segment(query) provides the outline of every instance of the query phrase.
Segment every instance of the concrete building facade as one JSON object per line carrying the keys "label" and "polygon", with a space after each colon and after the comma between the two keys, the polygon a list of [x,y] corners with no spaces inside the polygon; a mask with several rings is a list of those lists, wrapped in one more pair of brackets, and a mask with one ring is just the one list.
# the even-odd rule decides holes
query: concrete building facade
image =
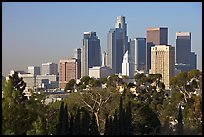
{"label": "concrete building facade", "polygon": [[68,83],[71,79],[75,79],[76,81],[77,77],[77,60],[75,58],[71,58],[71,59],[64,60],[60,60],[59,65],[59,87],[60,89],[64,89],[66,85],[66,83]]}
{"label": "concrete building facade", "polygon": [[113,74],[114,74],[112,69],[110,67],[104,66],[95,66],[91,68],[89,68],[89,77],[93,77],[97,79],[100,78],[104,78]]}
{"label": "concrete building facade", "polygon": [[134,63],[132,62],[132,58],[130,53],[127,51],[129,50],[127,50],[123,57],[122,68],[122,75],[127,76],[130,78],[134,78]]}
{"label": "concrete building facade", "polygon": [[44,75],[58,75],[58,64],[50,62],[46,63],[42,63],[42,69],[41,74]]}
{"label": "concrete building facade", "polygon": [[164,82],[166,90],[167,89],[169,89],[170,79],[172,77],[175,75],[175,47],[173,47],[170,45],[155,45],[155,46],[151,48],[151,68],[149,73],[152,74],[161,74],[162,76],[162,81]]}
{"label": "concrete building facade", "polygon": [[40,67],[38,66],[28,66],[28,73],[35,75],[40,75]]}

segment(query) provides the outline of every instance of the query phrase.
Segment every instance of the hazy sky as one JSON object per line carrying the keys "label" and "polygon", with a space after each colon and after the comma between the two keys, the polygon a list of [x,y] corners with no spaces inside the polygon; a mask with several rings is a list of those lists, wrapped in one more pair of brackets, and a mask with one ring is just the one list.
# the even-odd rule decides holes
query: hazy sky
{"label": "hazy sky", "polygon": [[73,52],[74,48],[82,48],[83,31],[95,31],[100,39],[102,51],[107,50],[107,34],[110,28],[115,27],[116,17],[122,15],[126,17],[126,20],[129,38],[138,37],[146,37],[146,28],[153,27],[168,27],[168,39],[169,44],[175,46],[175,33],[179,31],[190,31],[192,36],[192,51],[196,52],[197,56],[198,69],[202,70],[202,2],[130,2],[72,2],[34,3],[35,2],[21,3],[23,2],[14,3],[10,2],[6,3],[2,3],[2,74],[6,77],[11,70],[23,70],[27,71],[27,66],[32,65],[41,66],[42,63],[49,62],[53,62],[58,63],[60,59],[65,59],[69,57],[73,57]]}

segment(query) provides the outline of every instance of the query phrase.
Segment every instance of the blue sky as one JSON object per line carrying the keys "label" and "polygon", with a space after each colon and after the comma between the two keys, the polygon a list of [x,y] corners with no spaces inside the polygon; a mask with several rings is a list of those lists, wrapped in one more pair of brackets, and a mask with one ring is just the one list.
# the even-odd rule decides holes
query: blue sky
{"label": "blue sky", "polygon": [[168,27],[168,39],[169,44],[175,46],[175,33],[179,31],[190,31],[192,34],[192,51],[196,52],[197,56],[198,69],[202,69],[202,2],[74,2],[54,2],[48,3],[44,2],[38,3],[30,2],[26,3],[18,2],[19,3],[4,2],[2,6],[2,73],[5,77],[12,70],[23,70],[27,71],[27,66],[32,65],[41,66],[42,63],[47,62],[53,62],[58,63],[60,59],[65,59],[73,56],[73,52],[74,48],[82,48],[83,31],[95,31],[100,39],[101,41],[101,48],[106,51],[107,47],[107,34],[110,28],[115,27],[116,17],[121,15],[125,16],[128,30],[128,38],[139,37],[146,37],[146,28],[153,27]]}

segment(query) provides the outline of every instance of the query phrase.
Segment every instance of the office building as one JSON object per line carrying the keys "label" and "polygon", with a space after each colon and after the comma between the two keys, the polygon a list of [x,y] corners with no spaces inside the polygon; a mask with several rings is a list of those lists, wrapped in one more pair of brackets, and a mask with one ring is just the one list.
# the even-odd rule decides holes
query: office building
{"label": "office building", "polygon": [[42,69],[41,74],[44,75],[58,75],[58,64],[50,62],[46,63],[43,63],[42,65]]}
{"label": "office building", "polygon": [[37,75],[36,78],[36,86],[40,88],[50,89],[54,89],[59,88],[59,81],[57,81],[57,76],[55,75]]}
{"label": "office building", "polygon": [[169,89],[170,85],[170,78],[174,76],[175,74],[175,47],[173,47],[170,45],[155,45],[155,46],[151,48],[151,68],[149,73],[152,74],[161,74],[162,76],[162,81],[164,82],[165,88],[165,89]]}
{"label": "office building", "polygon": [[74,50],[74,58],[78,59],[77,60],[77,65],[78,63],[77,67],[78,65],[77,70],[77,75],[78,73],[77,78],[78,79],[82,78],[81,77],[81,48],[78,48]]}
{"label": "office building", "polygon": [[116,19],[115,29],[116,28],[121,28],[123,34],[122,35],[123,43],[123,47],[124,51],[123,56],[125,53],[127,49],[128,51],[128,43],[127,28],[127,24],[125,20],[125,16],[118,16]]}
{"label": "office building", "polygon": [[107,43],[108,41],[107,45],[108,59],[108,66],[113,69],[114,73],[118,73],[116,74],[122,73],[122,64],[124,52],[123,39],[123,32],[121,28],[111,28],[108,33],[107,36]]}
{"label": "office building", "polygon": [[195,52],[190,52],[190,62],[191,70],[196,69],[197,69],[197,54],[196,56]]}
{"label": "office building", "polygon": [[122,75],[127,76],[130,78],[134,78],[134,63],[133,65],[131,54],[127,51],[129,50],[127,50],[123,57],[122,68]]}
{"label": "office building", "polygon": [[190,64],[190,60],[191,44],[191,33],[189,32],[176,32],[176,63],[179,64]]}
{"label": "office building", "polygon": [[77,77],[77,59],[73,58],[65,60],[60,60],[59,65],[59,87],[60,89],[64,89],[66,85],[66,83],[68,83],[71,79],[75,79],[76,81]]}
{"label": "office building", "polygon": [[168,28],[164,28],[158,27],[160,28],[147,28],[146,33],[146,71],[148,72],[151,67],[151,47],[155,45],[168,45]]}
{"label": "office building", "polygon": [[101,52],[100,41],[96,34],[96,32],[84,32],[83,44],[81,58],[81,77],[88,75],[89,75],[89,71],[88,69],[94,66],[101,66]]}
{"label": "office building", "polygon": [[28,73],[35,75],[40,75],[40,67],[38,66],[28,66]]}
{"label": "office building", "polygon": [[130,41],[129,50],[133,59],[133,62],[135,66],[135,71],[140,72],[138,71],[143,71],[143,72],[145,71],[146,59],[146,38],[135,38],[131,40],[130,38]]}
{"label": "office building", "polygon": [[181,72],[187,72],[193,69],[196,69],[197,67],[197,54],[196,56],[195,52],[191,52],[191,32],[176,32],[176,68],[181,70]]}
{"label": "office building", "polygon": [[106,78],[106,77],[111,75],[114,74],[112,69],[110,67],[104,66],[93,66],[95,67],[89,68],[89,77],[93,77],[97,79],[100,78]]}
{"label": "office building", "polygon": [[102,54],[102,66],[107,66],[107,53],[104,51]]}

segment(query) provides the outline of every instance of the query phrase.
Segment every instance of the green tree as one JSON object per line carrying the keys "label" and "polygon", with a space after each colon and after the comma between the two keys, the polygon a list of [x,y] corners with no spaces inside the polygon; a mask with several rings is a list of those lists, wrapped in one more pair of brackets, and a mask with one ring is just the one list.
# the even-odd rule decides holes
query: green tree
{"label": "green tree", "polygon": [[132,112],[131,103],[130,100],[126,108],[125,118],[125,122],[124,127],[126,136],[127,135],[131,135],[132,133]]}
{"label": "green tree", "polygon": [[56,132],[57,130],[56,134],[58,135],[61,135],[62,133],[62,125],[63,121],[64,109],[64,102],[62,101],[61,103],[59,115],[58,122],[56,126],[57,128]]}
{"label": "green tree", "polygon": [[74,128],[73,130],[74,126],[74,117],[72,113],[70,115],[70,125],[69,129],[70,135],[73,135],[74,130],[73,132]]}
{"label": "green tree", "polygon": [[39,116],[38,116],[36,121],[32,123],[34,124],[32,124],[33,128],[32,129],[27,131],[27,135],[47,135],[47,132],[45,128],[46,127],[45,123],[45,119],[44,121],[43,118]]}
{"label": "green tree", "polygon": [[[2,108],[2,134],[10,134],[21,135],[25,135],[34,128],[38,131],[39,131],[39,129],[43,131],[46,126],[45,118],[45,114],[46,110],[44,106],[41,101],[42,101],[42,98],[37,95],[30,90],[32,96],[28,99],[25,95],[24,97],[25,85],[26,85],[22,78],[19,78],[17,73],[15,73],[11,76],[10,76],[3,89]],[[43,126],[40,125],[41,121],[43,125]],[[40,117],[42,121],[39,120],[39,116]],[[42,132],[37,132],[36,132],[38,134]]]}
{"label": "green tree", "polygon": [[109,120],[109,116],[107,114],[106,116],[106,120],[104,132],[104,135],[111,135],[111,125],[109,124],[111,124]]}
{"label": "green tree", "polygon": [[75,83],[76,85],[76,80],[75,79],[71,79],[66,85],[64,91],[67,92],[65,91],[69,90],[73,91],[74,89]]}
{"label": "green tree", "polygon": [[76,135],[80,135],[81,131],[81,112],[79,107],[77,110],[77,111],[74,121],[74,128],[73,132],[74,130],[73,134]]}
{"label": "green tree", "polygon": [[98,127],[96,121],[96,117],[94,113],[92,113],[92,117],[89,130],[89,135],[100,135],[99,130],[98,132]]}
{"label": "green tree", "polygon": [[184,134],[183,133],[183,122],[182,124],[183,120],[181,119],[183,119],[181,107],[181,105],[179,105],[178,118],[178,124],[177,133],[180,135]]}
{"label": "green tree", "polygon": [[91,119],[88,111],[84,108],[81,109],[82,113],[82,118],[81,122],[82,120],[81,125],[81,134],[84,135],[88,135],[89,131],[89,127],[90,121]]}

